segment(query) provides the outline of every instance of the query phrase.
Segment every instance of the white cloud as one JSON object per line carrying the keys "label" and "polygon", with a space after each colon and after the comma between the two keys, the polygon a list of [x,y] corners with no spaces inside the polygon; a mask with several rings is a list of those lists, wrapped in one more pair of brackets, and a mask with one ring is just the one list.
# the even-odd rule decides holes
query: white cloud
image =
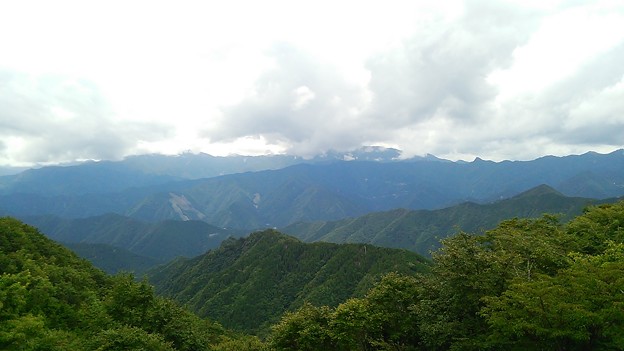
{"label": "white cloud", "polygon": [[624,38],[624,6],[616,1],[412,1],[392,0],[384,2],[322,1],[307,3],[274,0],[257,2],[239,0],[228,2],[149,2],[19,1],[0,4],[0,92],[0,164],[65,161],[75,158],[113,158],[136,152],[177,152],[188,150],[218,153],[292,152],[309,155],[332,149],[347,149],[369,144],[391,145],[406,150],[405,155],[432,153],[443,157],[530,158],[549,153],[604,151],[624,146],[618,135],[622,134],[622,70]]}
{"label": "white cloud", "polygon": [[315,93],[306,86],[301,86],[293,90],[293,97],[292,110],[295,111],[300,110],[310,103],[316,97]]}

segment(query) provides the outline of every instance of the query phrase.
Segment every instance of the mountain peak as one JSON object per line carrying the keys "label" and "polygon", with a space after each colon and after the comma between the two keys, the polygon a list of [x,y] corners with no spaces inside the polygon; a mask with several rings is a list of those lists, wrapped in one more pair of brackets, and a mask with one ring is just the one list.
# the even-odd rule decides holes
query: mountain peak
{"label": "mountain peak", "polygon": [[517,195],[513,197],[516,198],[525,198],[530,197],[541,196],[547,194],[552,194],[560,196],[564,196],[564,195],[555,189],[550,186],[545,184],[541,184]]}

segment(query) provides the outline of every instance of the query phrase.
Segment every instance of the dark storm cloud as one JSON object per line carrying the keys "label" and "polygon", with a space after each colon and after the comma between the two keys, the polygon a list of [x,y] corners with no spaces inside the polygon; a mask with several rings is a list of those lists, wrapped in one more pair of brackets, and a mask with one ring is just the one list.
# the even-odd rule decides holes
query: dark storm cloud
{"label": "dark storm cloud", "polygon": [[4,158],[11,157],[22,162],[53,162],[87,158],[100,159],[114,159],[122,156],[135,145],[137,138],[146,137],[159,132],[158,127],[147,128],[133,124],[120,124],[113,121],[111,107],[98,91],[97,87],[88,81],[53,75],[34,76],[4,69],[0,71],[0,136],[4,141],[5,147],[0,152]]}

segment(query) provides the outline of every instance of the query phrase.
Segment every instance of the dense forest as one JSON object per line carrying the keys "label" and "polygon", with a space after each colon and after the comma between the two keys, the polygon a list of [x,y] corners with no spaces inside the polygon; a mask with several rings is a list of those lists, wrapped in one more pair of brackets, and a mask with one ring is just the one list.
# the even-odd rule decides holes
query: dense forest
{"label": "dense forest", "polygon": [[264,230],[239,239],[231,238],[224,241],[220,248],[189,260],[180,259],[158,268],[149,273],[149,281],[155,285],[156,292],[172,298],[187,306],[200,315],[217,321],[226,327],[244,332],[264,335],[285,311],[296,309],[306,302],[318,305],[336,306],[351,297],[363,296],[384,273],[395,272],[411,275],[428,270],[427,260],[415,253],[405,250],[384,248],[361,244],[306,243],[273,230]]}
{"label": "dense forest", "polygon": [[10,218],[0,219],[0,349],[9,350],[368,350],[624,350],[624,201],[615,204],[590,207],[581,215],[563,225],[556,216],[546,215],[537,219],[509,219],[481,236],[462,232],[445,240],[440,250],[434,253],[428,271],[415,273],[387,273],[362,296],[350,298],[334,306],[326,306],[305,302],[298,308],[284,314],[270,329],[263,342],[254,337],[234,334],[218,324],[200,318],[169,300],[155,295],[153,288],[145,282],[135,282],[130,275],[107,276],[62,247],[45,238],[34,229]]}
{"label": "dense forest", "polygon": [[306,305],[295,312],[286,314],[274,328],[268,343],[275,350],[572,350],[624,350],[624,202],[613,204],[588,208],[585,213],[563,226],[555,216],[546,215],[539,219],[513,219],[502,222],[498,227],[479,236],[462,233],[444,240],[442,248],[434,254],[430,273],[410,276],[389,274],[363,298],[351,299],[335,308]]}
{"label": "dense forest", "polygon": [[11,218],[1,218],[0,226],[0,350],[9,350],[179,350],[238,349],[227,346],[234,340],[242,344],[253,343],[255,339],[247,339],[227,333],[220,325],[200,318],[169,300],[156,296],[152,287],[144,282],[136,282],[131,275],[108,276],[68,250],[46,238],[35,229]]}

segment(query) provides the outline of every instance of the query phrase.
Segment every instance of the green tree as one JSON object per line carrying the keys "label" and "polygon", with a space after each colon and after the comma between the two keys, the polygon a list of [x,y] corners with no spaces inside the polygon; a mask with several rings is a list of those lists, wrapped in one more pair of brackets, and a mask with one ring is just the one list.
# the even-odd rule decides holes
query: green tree
{"label": "green tree", "polygon": [[488,333],[488,325],[483,317],[478,313],[484,306],[484,298],[491,296],[498,296],[506,290],[513,279],[531,280],[538,274],[556,274],[557,270],[567,266],[570,262],[567,254],[570,241],[562,229],[556,218],[552,216],[545,216],[538,219],[514,219],[503,222],[496,228],[481,236],[460,233],[444,241],[441,249],[433,255],[432,274],[422,279],[422,298],[414,307],[420,321],[420,332],[427,349],[439,350],[452,349],[481,349],[484,339]]}
{"label": "green tree", "polygon": [[373,350],[373,340],[378,339],[381,332],[381,326],[379,323],[380,319],[374,316],[366,299],[358,298],[352,298],[341,304],[335,309],[330,323],[331,333],[340,349],[347,350]]}
{"label": "green tree", "polygon": [[495,349],[530,350],[621,350],[624,344],[624,244],[610,244],[605,253],[597,256],[575,255],[573,265],[554,276],[539,275],[532,281],[517,280],[502,295],[485,298],[486,305],[480,313],[487,319],[492,331],[489,342]]}
{"label": "green tree", "polygon": [[624,200],[614,204],[606,204],[598,206],[588,207],[581,216],[574,218],[567,226],[567,232],[574,237],[577,244],[575,250],[581,252],[589,254],[598,254],[602,252],[606,249],[608,240],[620,243],[624,242]]}
{"label": "green tree", "polygon": [[91,349],[97,351],[128,351],[132,350],[141,351],[172,351],[175,349],[158,334],[151,334],[142,329],[128,326],[123,326],[113,329],[105,330],[96,335],[91,342]]}
{"label": "green tree", "polygon": [[329,325],[331,317],[331,310],[327,307],[316,307],[306,302],[301,308],[294,312],[287,312],[277,324],[272,327],[272,331],[269,338],[269,345],[276,350],[299,350],[303,351],[324,350],[336,350],[335,344],[330,334]]}
{"label": "green tree", "polygon": [[367,294],[365,298],[367,303],[373,326],[380,326],[371,344],[381,349],[396,350],[409,350],[416,349],[421,342],[418,320],[415,310],[423,293],[422,288],[422,276],[415,277],[396,273],[388,273]]}
{"label": "green tree", "polygon": [[105,304],[108,312],[114,320],[123,324],[142,327],[149,322],[148,313],[153,307],[155,297],[153,287],[144,281],[139,283],[135,282],[132,274],[121,274],[114,277],[112,286],[105,300]]}

